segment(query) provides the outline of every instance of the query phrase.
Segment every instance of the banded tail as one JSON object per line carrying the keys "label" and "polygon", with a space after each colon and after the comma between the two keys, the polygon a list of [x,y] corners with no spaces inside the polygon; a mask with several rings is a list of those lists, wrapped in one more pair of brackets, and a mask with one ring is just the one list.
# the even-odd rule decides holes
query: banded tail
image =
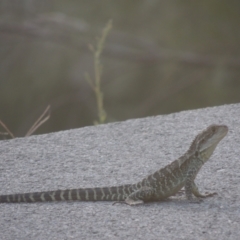
{"label": "banded tail", "polygon": [[124,201],[127,197],[130,194],[134,191],[135,187],[129,184],[130,185],[124,185],[116,187],[91,188],[70,189],[64,190],[51,191],[41,192],[36,192],[19,194],[1,195],[0,198],[0,203],[28,203],[41,202],[64,201]]}

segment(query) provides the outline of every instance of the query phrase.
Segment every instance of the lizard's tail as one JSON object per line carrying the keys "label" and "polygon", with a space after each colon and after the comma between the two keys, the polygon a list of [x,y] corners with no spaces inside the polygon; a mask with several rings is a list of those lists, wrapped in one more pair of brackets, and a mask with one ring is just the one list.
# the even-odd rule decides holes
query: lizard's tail
{"label": "lizard's tail", "polygon": [[0,197],[0,203],[27,203],[57,201],[124,201],[129,194],[133,191],[133,185],[124,185],[122,186],[114,187],[92,188],[86,188],[74,189],[62,190],[42,192],[38,192],[18,194],[2,195]]}

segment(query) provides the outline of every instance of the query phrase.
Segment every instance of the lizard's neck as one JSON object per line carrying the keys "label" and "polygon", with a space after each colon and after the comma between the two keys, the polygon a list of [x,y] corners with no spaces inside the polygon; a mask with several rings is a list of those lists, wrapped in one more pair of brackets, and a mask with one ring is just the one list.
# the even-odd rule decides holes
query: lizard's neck
{"label": "lizard's neck", "polygon": [[228,131],[228,127],[223,125],[217,126],[219,125],[211,125],[204,131],[198,135],[197,136],[192,143],[186,155],[193,156],[200,158],[200,160],[204,162],[204,163],[210,158],[219,142],[224,138]]}

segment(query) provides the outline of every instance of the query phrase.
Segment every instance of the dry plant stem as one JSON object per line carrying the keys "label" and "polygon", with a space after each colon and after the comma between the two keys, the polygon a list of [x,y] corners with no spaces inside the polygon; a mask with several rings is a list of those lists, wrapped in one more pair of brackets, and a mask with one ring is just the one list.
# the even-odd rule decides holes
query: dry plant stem
{"label": "dry plant stem", "polygon": [[[29,136],[35,132],[40,126],[50,118],[50,106],[49,104],[43,113],[37,120],[33,125],[28,131],[25,136]],[[12,133],[2,121],[0,119],[0,125],[2,125],[2,126],[6,131],[6,133],[1,133],[0,131],[0,135],[9,135],[13,138],[15,138],[15,137]],[[44,119],[44,117],[46,114],[47,116]]]}
{"label": "dry plant stem", "polygon": [[[0,120],[0,123],[2,126],[12,138],[15,138],[11,131],[10,131],[4,123]],[[5,133],[4,134],[5,136]]]}
{"label": "dry plant stem", "polygon": [[86,79],[89,83],[95,93],[96,97],[98,112],[98,122],[94,122],[97,124],[99,123],[101,124],[105,122],[106,120],[106,113],[104,109],[103,102],[103,94],[101,90],[101,80],[102,70],[102,66],[100,62],[100,58],[104,45],[107,35],[109,32],[112,26],[112,20],[109,20],[109,21],[106,26],[102,31],[102,35],[97,41],[96,51],[92,45],[89,45],[90,50],[93,52],[94,56],[94,67],[95,79],[96,80],[92,81],[88,74],[84,74]]}
{"label": "dry plant stem", "polygon": [[[50,105],[48,105],[44,112],[42,114],[33,125],[28,131],[25,136],[29,136],[35,132],[40,126],[50,118]],[[44,119],[44,117],[46,114],[47,116]]]}

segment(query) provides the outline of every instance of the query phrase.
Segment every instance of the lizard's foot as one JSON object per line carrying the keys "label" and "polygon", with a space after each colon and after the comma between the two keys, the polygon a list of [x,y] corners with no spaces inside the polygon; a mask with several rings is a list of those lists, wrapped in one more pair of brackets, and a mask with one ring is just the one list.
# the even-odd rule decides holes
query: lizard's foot
{"label": "lizard's foot", "polygon": [[135,200],[128,198],[124,201],[117,201],[112,204],[113,205],[118,204],[116,203],[129,205],[131,206],[138,205],[145,203],[141,200]]}
{"label": "lizard's foot", "polygon": [[124,201],[116,201],[111,204],[114,205],[118,203],[121,204],[128,204]]}
{"label": "lizard's foot", "polygon": [[211,197],[215,195],[217,195],[217,193],[215,192],[211,193],[205,193],[205,195],[202,195],[202,194],[197,197],[205,198],[210,197]]}
{"label": "lizard's foot", "polygon": [[140,200],[134,200],[130,198],[126,198],[125,203],[128,205],[132,206],[139,205],[144,203],[144,201]]}

